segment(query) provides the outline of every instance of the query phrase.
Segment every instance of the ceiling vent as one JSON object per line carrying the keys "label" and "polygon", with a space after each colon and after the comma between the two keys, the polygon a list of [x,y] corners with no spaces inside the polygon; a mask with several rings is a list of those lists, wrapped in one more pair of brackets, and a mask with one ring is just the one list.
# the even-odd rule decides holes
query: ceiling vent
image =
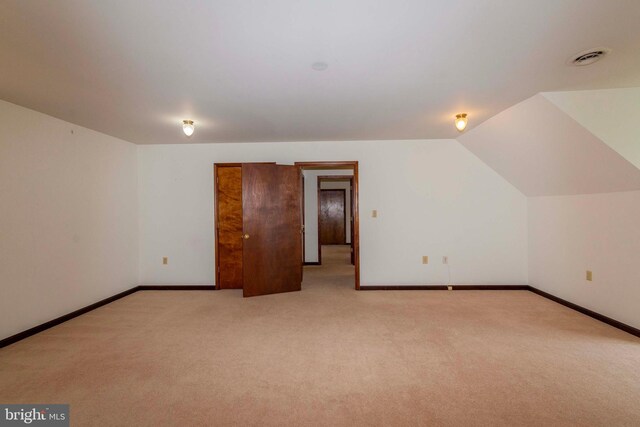
{"label": "ceiling vent", "polygon": [[609,53],[611,49],[603,48],[597,48],[584,51],[579,53],[570,59],[570,64],[577,66],[584,66],[592,64],[596,62]]}

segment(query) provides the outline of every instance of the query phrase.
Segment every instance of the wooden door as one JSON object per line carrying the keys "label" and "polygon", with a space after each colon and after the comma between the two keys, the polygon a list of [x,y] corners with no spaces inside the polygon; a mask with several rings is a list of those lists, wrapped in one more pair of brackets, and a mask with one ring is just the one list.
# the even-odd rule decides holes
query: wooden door
{"label": "wooden door", "polygon": [[319,207],[319,232],[321,245],[337,245],[346,244],[346,233],[345,190],[341,189],[324,190],[320,190]]}
{"label": "wooden door", "polygon": [[302,277],[302,250],[301,183],[299,167],[270,164],[242,164],[243,224],[244,231],[243,250],[243,293],[245,297],[301,290]]}
{"label": "wooden door", "polygon": [[242,170],[241,165],[235,166],[220,166],[216,167],[217,237],[217,265],[218,269],[217,280],[220,289],[243,289],[243,242],[242,238],[243,226],[242,187]]}

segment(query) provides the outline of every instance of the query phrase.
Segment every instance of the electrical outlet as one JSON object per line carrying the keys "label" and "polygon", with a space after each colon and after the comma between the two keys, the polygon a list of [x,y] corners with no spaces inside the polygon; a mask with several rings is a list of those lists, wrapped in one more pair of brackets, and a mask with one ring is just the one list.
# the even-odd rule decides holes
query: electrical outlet
{"label": "electrical outlet", "polygon": [[372,218],[377,218],[378,214],[377,210],[372,210]]}
{"label": "electrical outlet", "polygon": [[448,285],[447,288],[450,292],[451,291],[453,290],[453,287],[450,285]]}
{"label": "electrical outlet", "polygon": [[444,264],[448,264],[448,256],[443,256],[442,259],[442,263]]}
{"label": "electrical outlet", "polygon": [[592,271],[587,270],[586,273],[586,280],[588,281],[592,281],[593,279],[593,275]]}
{"label": "electrical outlet", "polygon": [[168,257],[163,257],[162,259],[162,263],[163,265],[167,265],[168,263]]}
{"label": "electrical outlet", "polygon": [[424,264],[428,264],[429,262],[429,257],[427,256],[423,256],[422,259],[422,263]]}

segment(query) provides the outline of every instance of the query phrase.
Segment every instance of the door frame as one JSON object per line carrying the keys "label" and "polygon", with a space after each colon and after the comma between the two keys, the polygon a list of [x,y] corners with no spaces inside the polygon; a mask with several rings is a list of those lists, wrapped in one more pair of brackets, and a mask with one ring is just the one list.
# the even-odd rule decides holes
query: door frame
{"label": "door frame", "polygon": [[[350,223],[350,231],[349,235],[351,251],[351,264],[355,266],[354,235],[354,218],[353,214],[354,208],[353,204],[354,202],[354,196],[353,192],[354,186],[354,175],[326,175],[324,176],[318,176],[318,180],[319,190],[321,190],[321,182],[331,182],[333,181],[338,182],[349,181],[349,190],[350,200],[349,209],[351,216],[348,220]],[[318,264],[321,264],[321,249],[319,249],[319,255]],[[318,242],[320,242],[319,237],[318,238]]]}
{"label": "door frame", "polygon": [[[352,231],[353,237],[352,241],[354,253],[355,281],[355,289],[360,291],[360,244],[359,221],[359,182],[358,161],[317,161],[315,162],[295,162],[295,165],[299,167],[300,171],[308,170],[344,169],[353,171],[353,175],[348,177],[353,178],[352,189],[352,204],[353,208],[351,214],[353,218]],[[334,179],[336,176],[332,176]]]}

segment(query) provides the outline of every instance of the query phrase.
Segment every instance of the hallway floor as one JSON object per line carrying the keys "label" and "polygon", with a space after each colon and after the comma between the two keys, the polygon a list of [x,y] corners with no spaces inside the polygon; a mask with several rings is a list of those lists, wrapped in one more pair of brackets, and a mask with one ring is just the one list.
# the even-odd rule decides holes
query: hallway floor
{"label": "hallway floor", "polygon": [[353,291],[353,269],[339,252],[325,251],[324,267],[306,267],[302,292],[243,299],[240,291],[141,291],[0,350],[0,403],[70,403],[72,426],[251,425],[296,426],[315,425],[556,425],[640,425],[640,339],[632,336],[527,291]]}

